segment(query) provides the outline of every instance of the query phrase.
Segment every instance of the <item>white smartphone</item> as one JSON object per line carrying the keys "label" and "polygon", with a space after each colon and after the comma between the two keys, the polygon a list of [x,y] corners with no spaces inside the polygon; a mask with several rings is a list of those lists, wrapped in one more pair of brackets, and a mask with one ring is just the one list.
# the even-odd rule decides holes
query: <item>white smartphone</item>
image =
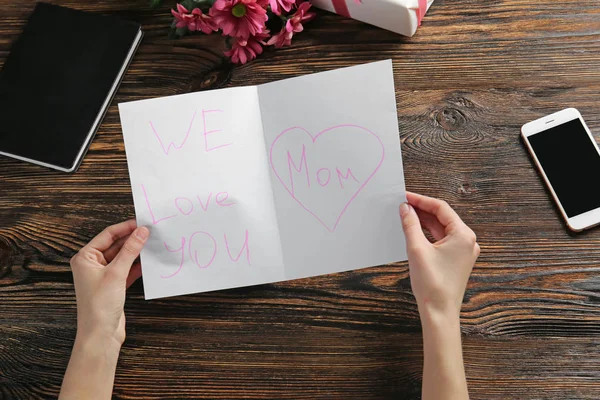
{"label": "white smartphone", "polygon": [[598,180],[600,172],[600,151],[596,142],[578,110],[569,108],[528,123],[522,127],[522,138],[570,229],[577,232],[600,224],[600,186]]}

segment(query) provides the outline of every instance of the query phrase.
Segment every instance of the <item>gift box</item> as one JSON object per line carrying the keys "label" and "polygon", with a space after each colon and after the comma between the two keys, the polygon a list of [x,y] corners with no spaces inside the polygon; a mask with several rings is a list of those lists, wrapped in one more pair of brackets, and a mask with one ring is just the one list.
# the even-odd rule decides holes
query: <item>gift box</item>
{"label": "gift box", "polygon": [[421,22],[423,17],[434,0],[312,0],[313,5],[319,8],[329,11],[364,22],[407,36],[413,36]]}

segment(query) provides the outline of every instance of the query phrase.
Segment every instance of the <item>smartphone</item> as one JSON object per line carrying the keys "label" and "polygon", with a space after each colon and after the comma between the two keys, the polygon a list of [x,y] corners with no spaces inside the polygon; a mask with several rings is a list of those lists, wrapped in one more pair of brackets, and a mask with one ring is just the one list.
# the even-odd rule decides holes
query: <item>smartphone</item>
{"label": "smartphone", "polygon": [[521,136],[570,230],[578,232],[600,224],[600,185],[598,179],[600,175],[600,151],[596,142],[578,110],[569,108],[528,123],[522,126]]}

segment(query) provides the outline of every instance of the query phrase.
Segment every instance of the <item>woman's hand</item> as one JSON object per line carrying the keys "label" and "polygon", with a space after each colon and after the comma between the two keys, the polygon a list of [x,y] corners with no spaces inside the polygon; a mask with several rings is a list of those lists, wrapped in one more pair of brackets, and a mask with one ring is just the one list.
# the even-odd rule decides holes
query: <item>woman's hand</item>
{"label": "woman's hand", "polygon": [[134,219],[108,227],[85,246],[70,260],[74,280],[77,303],[77,334],[70,361],[61,388],[60,399],[109,399],[111,396],[116,366],[121,346],[125,339],[125,323],[124,306],[126,289],[141,276],[141,267],[139,263],[135,263],[149,235],[148,229],[144,227],[137,228]]}
{"label": "woman's hand", "polygon": [[125,325],[124,306],[126,289],[141,276],[141,267],[139,263],[134,263],[141,251],[149,235],[149,230],[145,227],[136,228],[135,220],[129,220],[116,225],[110,226],[93,239],[76,254],[71,260],[71,264],[74,280],[77,302],[77,335],[85,337],[100,337],[114,340],[119,346],[125,341]]}
{"label": "woman's hand", "polygon": [[[469,398],[463,362],[460,326],[460,311],[468,279],[480,251],[474,232],[464,224],[460,218],[446,202],[412,193],[407,193],[408,204],[401,204],[400,209],[407,246],[411,284],[418,305],[423,333],[424,361],[422,391],[422,400],[465,400]],[[429,231],[435,240],[432,244],[423,233],[423,228]]]}
{"label": "woman's hand", "polygon": [[[407,243],[411,283],[416,300],[420,310],[427,310],[446,315],[459,316],[462,303],[467,283],[474,264],[480,252],[475,233],[466,225],[449,205],[444,201],[408,192],[407,196],[408,202],[401,205],[400,210]],[[423,228],[429,231],[436,242],[432,243],[427,239],[422,230]]]}

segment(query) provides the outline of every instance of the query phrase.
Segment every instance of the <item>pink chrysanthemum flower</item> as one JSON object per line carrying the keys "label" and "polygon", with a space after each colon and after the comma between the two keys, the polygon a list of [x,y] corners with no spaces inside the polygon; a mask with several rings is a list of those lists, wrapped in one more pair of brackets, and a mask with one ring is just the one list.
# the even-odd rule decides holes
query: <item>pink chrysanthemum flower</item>
{"label": "pink chrysanthemum flower", "polygon": [[285,46],[291,45],[291,40],[294,34],[303,31],[303,22],[307,22],[314,18],[316,14],[308,11],[311,6],[309,2],[303,2],[298,8],[295,14],[289,18],[285,25],[280,32],[272,36],[266,45],[274,45],[279,48]]}
{"label": "pink chrysanthemum flower", "polygon": [[176,23],[176,27],[179,28],[187,27],[187,16],[189,12],[183,5],[179,4],[177,4],[177,11],[171,9],[171,13],[175,18],[177,22]]}
{"label": "pink chrysanthemum flower", "polygon": [[295,5],[296,1],[297,0],[269,0],[269,3],[272,11],[277,15],[281,15],[283,9],[286,13],[290,11],[293,5]]}
{"label": "pink chrysanthemum flower", "polygon": [[218,29],[216,24],[210,16],[204,13],[198,8],[193,9],[191,13],[181,4],[177,4],[177,11],[172,9],[171,12],[176,20],[176,27],[179,28],[187,27],[191,31],[201,31],[207,34],[209,34]]}
{"label": "pink chrysanthemum flower", "polygon": [[216,0],[210,10],[210,14],[213,18],[219,28],[223,30],[224,35],[230,36],[243,39],[248,39],[261,33],[266,29],[265,24],[268,18],[265,8],[265,0]]}
{"label": "pink chrysanthemum flower", "polygon": [[245,64],[245,63],[254,59],[263,52],[263,46],[266,45],[265,39],[269,37],[269,31],[265,30],[257,35],[249,37],[248,39],[236,39],[232,45],[231,49],[223,54],[230,57],[233,63]]}

